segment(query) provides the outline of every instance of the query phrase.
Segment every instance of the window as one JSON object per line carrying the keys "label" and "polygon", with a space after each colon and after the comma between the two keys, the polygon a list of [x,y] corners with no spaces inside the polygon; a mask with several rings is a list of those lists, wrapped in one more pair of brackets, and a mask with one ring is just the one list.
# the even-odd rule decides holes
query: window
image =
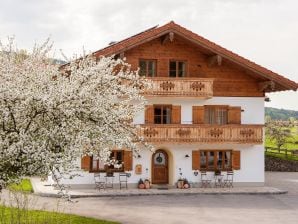
{"label": "window", "polygon": [[171,113],[172,109],[171,105],[156,105],[158,106],[154,106],[154,124],[171,124]]}
{"label": "window", "polygon": [[227,124],[228,122],[228,106],[205,106],[205,123],[208,124],[216,124],[220,125]]}
{"label": "window", "polygon": [[218,170],[231,170],[232,168],[231,158],[232,152],[231,150],[201,150],[200,153],[200,168],[203,170],[207,170],[211,171]]}
{"label": "window", "polygon": [[185,77],[186,75],[186,62],[180,61],[170,61],[169,68],[169,77]]}
{"label": "window", "polygon": [[145,60],[141,59],[139,62],[140,72],[139,70],[139,75],[142,76],[151,77],[155,77],[156,75],[156,60]]}
{"label": "window", "polygon": [[105,172],[109,170],[109,171],[118,172],[122,172],[124,169],[123,165],[124,159],[123,161],[124,155],[124,151],[122,150],[113,150],[110,155],[110,161],[112,161],[115,163],[110,165],[108,164],[106,164],[102,161],[94,157],[92,157],[92,162],[91,171],[96,172]]}

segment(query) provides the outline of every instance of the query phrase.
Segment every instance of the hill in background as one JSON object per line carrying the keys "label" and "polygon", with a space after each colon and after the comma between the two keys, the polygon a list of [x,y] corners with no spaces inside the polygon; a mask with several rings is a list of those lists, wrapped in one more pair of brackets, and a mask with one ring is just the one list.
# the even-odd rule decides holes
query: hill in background
{"label": "hill in background", "polygon": [[294,117],[297,121],[298,119],[298,111],[282,109],[273,108],[269,107],[265,107],[265,116],[270,116],[272,120],[287,120],[291,117]]}

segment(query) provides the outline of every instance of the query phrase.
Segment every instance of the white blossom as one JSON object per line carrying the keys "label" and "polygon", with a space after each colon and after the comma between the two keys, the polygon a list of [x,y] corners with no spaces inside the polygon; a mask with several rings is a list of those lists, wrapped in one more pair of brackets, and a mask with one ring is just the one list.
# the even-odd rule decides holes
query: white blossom
{"label": "white blossom", "polygon": [[13,39],[9,39],[9,44],[0,44],[0,176],[0,184],[4,186],[11,182],[15,182],[25,175],[47,175],[51,172],[63,175],[79,168],[74,161],[83,154],[92,154],[104,161],[108,161],[111,150],[115,148],[127,148],[133,150],[140,150],[142,143],[145,148],[152,149],[152,146],[144,142],[137,134],[138,127],[131,122],[138,112],[144,109],[145,100],[141,94],[142,88],[150,88],[150,83],[139,76],[137,72],[131,71],[130,66],[122,60],[111,57],[103,57],[96,59],[90,55],[72,61],[61,69],[48,58],[51,46],[47,40],[42,46],[35,46],[32,52],[19,51],[15,46]]}

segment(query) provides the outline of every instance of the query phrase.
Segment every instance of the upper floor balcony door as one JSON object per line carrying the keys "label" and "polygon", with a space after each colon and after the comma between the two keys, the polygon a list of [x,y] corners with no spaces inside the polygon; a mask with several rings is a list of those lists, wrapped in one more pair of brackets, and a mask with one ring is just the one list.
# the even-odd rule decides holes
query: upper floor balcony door
{"label": "upper floor balcony door", "polygon": [[144,90],[143,94],[149,96],[169,96],[198,97],[203,99],[207,98],[211,98],[213,95],[213,79],[207,78],[202,78],[188,77],[187,68],[187,62],[182,60],[169,60],[168,69],[168,74],[158,74],[157,71],[158,64],[157,60],[153,59],[139,59],[139,74],[148,78],[152,81],[152,89]]}

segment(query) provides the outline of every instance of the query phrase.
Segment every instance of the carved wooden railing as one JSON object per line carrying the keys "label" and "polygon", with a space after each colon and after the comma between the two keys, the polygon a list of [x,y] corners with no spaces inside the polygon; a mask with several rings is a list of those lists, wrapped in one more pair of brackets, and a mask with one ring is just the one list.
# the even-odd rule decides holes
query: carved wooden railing
{"label": "carved wooden railing", "polygon": [[213,79],[203,78],[180,78],[160,77],[156,77],[154,78],[149,78],[152,82],[152,88],[148,90],[144,90],[143,95],[153,96],[185,96],[194,97],[211,98],[213,95]]}
{"label": "carved wooden railing", "polygon": [[248,144],[263,144],[263,125],[249,125],[245,124],[241,125],[194,125],[180,124],[158,125],[152,124],[154,125],[141,125],[140,127],[139,134],[144,137],[147,142],[179,142],[190,143],[194,142],[203,143],[225,143]]}

